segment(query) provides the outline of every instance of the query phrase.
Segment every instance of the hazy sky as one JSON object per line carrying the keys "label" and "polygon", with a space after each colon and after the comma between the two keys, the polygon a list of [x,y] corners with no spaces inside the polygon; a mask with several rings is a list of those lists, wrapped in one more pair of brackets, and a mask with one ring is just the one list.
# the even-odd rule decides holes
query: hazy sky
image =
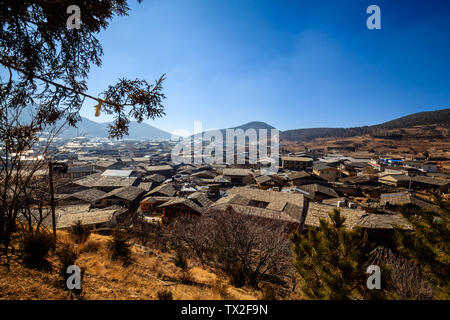
{"label": "hazy sky", "polygon": [[[92,69],[89,81],[89,93],[98,94],[120,77],[134,78],[138,77],[153,81],[163,73],[167,74],[164,90],[166,96],[166,117],[148,123],[171,132],[178,128],[192,129],[194,120],[202,120],[204,129],[232,127],[251,121],[264,121],[282,130],[313,127],[346,127],[375,124],[415,112],[439,109],[450,106],[450,1],[372,0],[309,1],[217,0],[145,0],[140,4],[131,0],[130,16],[115,18],[108,29],[98,35],[104,50],[103,67]],[[367,6],[375,4],[381,8],[381,30],[367,30]],[[82,115],[99,122],[111,120],[106,117],[94,118],[93,102],[83,108]]]}

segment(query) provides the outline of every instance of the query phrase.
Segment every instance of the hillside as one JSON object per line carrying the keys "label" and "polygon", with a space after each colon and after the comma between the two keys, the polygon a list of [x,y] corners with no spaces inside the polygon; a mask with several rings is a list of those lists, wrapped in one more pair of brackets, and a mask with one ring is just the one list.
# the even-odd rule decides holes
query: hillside
{"label": "hillside", "polygon": [[[261,298],[261,291],[249,287],[237,288],[231,285],[228,278],[217,270],[207,270],[189,260],[190,269],[188,278],[173,264],[174,253],[162,251],[154,248],[133,247],[132,264],[126,268],[123,264],[110,260],[106,246],[111,237],[97,234],[91,234],[89,240],[83,245],[75,246],[79,255],[76,264],[85,271],[82,282],[82,298],[89,300],[149,300],[158,299],[158,292],[167,290],[171,292],[174,300],[222,300],[226,299],[241,300],[255,300]],[[60,278],[58,274],[58,259],[53,253],[48,259],[52,267],[52,271],[40,271],[24,267],[15,261],[9,270],[4,266],[0,264],[0,300],[9,299],[18,300],[22,299],[31,300],[49,300],[72,299],[70,293],[62,287]],[[58,241],[60,245],[68,244],[75,245],[67,233],[58,231]],[[289,294],[285,299],[296,299],[303,298],[300,294],[289,290]]]}
{"label": "hillside", "polygon": [[285,151],[294,152],[303,151],[305,147],[311,150],[315,150],[323,152],[335,152],[356,157],[375,157],[379,155],[385,155],[398,156],[410,158],[415,158],[419,157],[426,158],[428,154],[433,159],[446,159],[450,158],[450,127],[443,125],[433,124],[431,125],[423,125],[406,128],[396,129],[379,129],[370,133],[346,137],[322,137],[299,142],[297,141],[283,141],[282,144]]}
{"label": "hillside", "polygon": [[320,138],[342,138],[358,136],[369,134],[370,135],[376,135],[381,133],[386,129],[399,129],[410,128],[415,126],[432,125],[436,124],[445,127],[449,127],[450,123],[450,109],[444,109],[435,111],[416,113],[380,124],[371,126],[356,127],[350,128],[318,128],[302,129],[288,130],[281,133],[281,141],[301,142],[305,142]]}

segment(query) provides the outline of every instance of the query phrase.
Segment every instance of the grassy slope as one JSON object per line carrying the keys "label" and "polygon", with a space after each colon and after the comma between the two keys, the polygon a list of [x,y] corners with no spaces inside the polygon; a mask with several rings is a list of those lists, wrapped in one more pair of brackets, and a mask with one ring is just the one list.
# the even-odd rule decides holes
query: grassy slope
{"label": "grassy slope", "polygon": [[[147,254],[137,248],[133,248],[133,256],[135,261],[130,267],[125,267],[121,264],[110,260],[107,253],[106,244],[110,237],[92,234],[86,245],[79,247],[80,254],[76,264],[85,270],[83,281],[83,298],[96,300],[107,299],[127,299],[138,300],[157,299],[157,292],[161,290],[171,290],[174,299],[212,300],[217,299],[257,299],[261,296],[261,292],[252,288],[235,288],[229,284],[228,279],[219,273],[197,267],[191,268],[192,279],[190,284],[183,284],[180,280],[181,274],[171,260],[173,254],[153,250],[153,255]],[[43,272],[25,268],[19,264],[14,263],[9,271],[4,267],[0,266],[0,299],[71,299],[70,294],[60,286],[60,281],[56,272]],[[58,236],[59,241],[64,243],[71,242],[67,234],[60,232]],[[296,292],[285,298],[297,299],[302,297]],[[53,266],[57,266],[57,259],[52,255],[49,259]]]}

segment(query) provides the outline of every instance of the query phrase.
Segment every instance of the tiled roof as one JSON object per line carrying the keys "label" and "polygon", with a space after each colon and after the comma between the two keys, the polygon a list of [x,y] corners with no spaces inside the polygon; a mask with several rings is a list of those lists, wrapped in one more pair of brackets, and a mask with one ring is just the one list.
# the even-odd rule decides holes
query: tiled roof
{"label": "tiled roof", "polygon": [[119,187],[130,186],[134,184],[137,178],[135,177],[121,177],[103,176],[99,173],[93,174],[78,180],[74,181],[73,183],[83,186],[91,188],[96,187]]}
{"label": "tiled roof", "polygon": [[251,174],[251,169],[238,169],[230,168],[227,168],[223,169],[223,176],[247,176]]}
{"label": "tiled roof", "polygon": [[126,200],[130,201],[134,201],[136,199],[145,192],[144,190],[138,187],[132,186],[126,186],[128,187],[124,187],[113,190],[112,191],[105,194],[101,197],[102,199],[112,197],[112,196],[120,198]]}

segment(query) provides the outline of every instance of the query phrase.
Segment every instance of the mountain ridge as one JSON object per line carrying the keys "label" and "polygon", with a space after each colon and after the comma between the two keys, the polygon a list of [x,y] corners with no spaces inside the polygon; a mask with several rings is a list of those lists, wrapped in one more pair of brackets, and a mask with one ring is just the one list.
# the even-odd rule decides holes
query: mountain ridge
{"label": "mountain ridge", "polygon": [[[320,127],[314,128],[293,129],[284,131],[280,131],[280,139],[286,141],[295,141],[299,142],[310,141],[317,138],[327,138],[331,137],[340,138],[349,137],[367,134],[377,135],[382,134],[384,130],[391,129],[399,129],[412,127],[422,125],[441,125],[450,127],[450,108],[433,111],[418,112],[375,125],[345,128]],[[99,123],[83,117],[81,122],[77,123],[77,128],[69,127],[62,132],[61,136],[66,137],[75,137],[79,135],[84,135],[92,137],[106,138],[108,135],[108,126],[110,122]],[[170,139],[172,134],[144,122],[140,123],[131,120],[129,130],[129,135],[124,138],[129,139],[147,140],[154,139]],[[272,126],[263,121],[252,121],[241,125],[225,129],[219,129],[224,135],[227,129],[241,129],[245,131],[251,128],[256,130],[263,129],[276,129]]]}
{"label": "mountain ridge", "polygon": [[281,132],[281,140],[290,141],[309,141],[318,138],[327,138],[331,137],[340,138],[349,137],[367,134],[382,134],[384,130],[391,129],[399,129],[408,128],[421,125],[437,125],[450,126],[450,108],[433,111],[419,112],[391,120],[380,124],[369,126],[365,126],[345,128],[326,128],[328,127],[318,128],[298,129],[288,130]]}
{"label": "mountain ridge", "polygon": [[[81,121],[77,122],[77,127],[67,127],[61,132],[61,137],[69,138],[84,135],[89,137],[106,138],[108,137],[108,125],[112,122],[104,122],[100,123],[81,116]],[[135,121],[130,121],[129,128],[129,135],[123,137],[126,139],[147,140],[156,139],[170,139],[172,134],[144,122],[139,123]]]}

